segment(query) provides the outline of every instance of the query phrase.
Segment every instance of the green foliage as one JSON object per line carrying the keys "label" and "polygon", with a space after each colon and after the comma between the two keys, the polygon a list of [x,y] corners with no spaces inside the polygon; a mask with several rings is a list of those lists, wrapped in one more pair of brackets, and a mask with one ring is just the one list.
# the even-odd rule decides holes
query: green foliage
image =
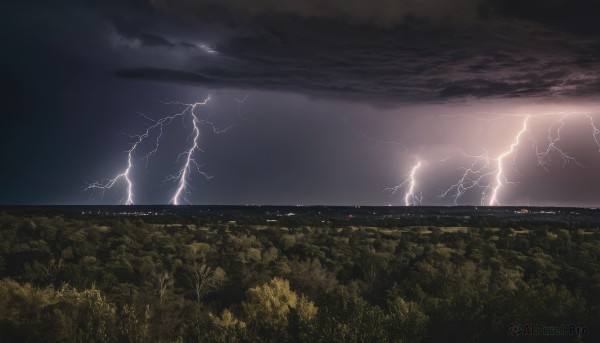
{"label": "green foliage", "polygon": [[28,284],[20,284],[11,280],[2,280],[0,284],[0,335],[1,341],[66,341],[89,342],[112,342],[116,340],[116,333],[114,329],[117,319],[115,306],[110,302],[95,288],[87,289],[80,292],[65,285],[58,290],[51,287],[43,288],[38,288]]}
{"label": "green foliage", "polygon": [[511,342],[507,332],[512,322],[548,324],[572,323],[593,328],[600,322],[600,232],[595,228],[533,222],[504,222],[491,218],[480,218],[470,222],[479,226],[460,226],[458,221],[445,228],[443,219],[407,219],[404,226],[391,219],[362,219],[357,223],[339,219],[289,218],[263,226],[258,218],[237,218],[237,224],[211,217],[177,218],[94,217],[8,215],[0,214],[0,341],[5,342],[326,342]]}
{"label": "green foliage", "polygon": [[279,327],[286,326],[288,321],[288,316],[291,310],[297,307],[298,301],[298,297],[295,292],[291,291],[288,281],[279,278],[275,278],[268,283],[248,290],[247,301],[243,303],[244,312],[249,321],[257,326],[272,327],[274,328]]}
{"label": "green foliage", "polygon": [[396,297],[388,301],[389,314],[387,319],[387,323],[390,341],[397,342],[412,342],[421,341],[426,335],[426,328],[428,323],[429,317],[424,313],[422,308],[415,302],[411,301],[407,302],[402,297]]}
{"label": "green foliage", "polygon": [[124,305],[120,314],[119,329],[128,342],[135,343],[141,343],[149,341],[149,329],[150,311],[149,306],[147,306],[141,310],[138,310],[133,306],[127,304]]}

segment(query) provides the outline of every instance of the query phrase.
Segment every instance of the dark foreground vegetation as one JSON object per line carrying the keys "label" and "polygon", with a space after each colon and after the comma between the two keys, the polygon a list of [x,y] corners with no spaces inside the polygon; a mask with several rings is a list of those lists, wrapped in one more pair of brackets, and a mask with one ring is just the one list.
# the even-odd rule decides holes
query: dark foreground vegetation
{"label": "dark foreground vegetation", "polygon": [[598,342],[600,327],[600,232],[596,226],[565,222],[387,218],[346,220],[317,217],[284,217],[266,222],[261,216],[232,218],[202,216],[165,216],[44,214],[21,211],[0,214],[0,342],[455,342],[535,342],[539,341]]}

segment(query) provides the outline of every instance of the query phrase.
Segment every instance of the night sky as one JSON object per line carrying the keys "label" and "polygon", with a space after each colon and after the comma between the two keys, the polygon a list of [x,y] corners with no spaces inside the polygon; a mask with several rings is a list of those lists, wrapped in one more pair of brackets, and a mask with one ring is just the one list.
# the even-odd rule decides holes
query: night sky
{"label": "night sky", "polygon": [[[128,151],[141,133],[150,133],[133,151],[129,173],[134,204],[168,204],[174,199],[185,163],[185,151],[196,141],[200,149],[191,155],[207,178],[193,166],[187,176],[187,195],[179,203],[202,204],[341,205],[505,205],[600,206],[600,46],[600,2],[593,0],[178,0],[53,1],[9,0],[0,5],[1,58],[0,204],[117,204],[127,202],[127,183],[123,177],[107,190],[85,188],[97,182],[104,185],[127,168]],[[157,139],[156,121],[183,111],[182,103],[202,102],[210,95],[209,103],[195,107],[201,136],[194,141],[194,121],[190,111],[164,127],[158,151],[146,160]],[[419,163],[412,185],[409,173]]]}

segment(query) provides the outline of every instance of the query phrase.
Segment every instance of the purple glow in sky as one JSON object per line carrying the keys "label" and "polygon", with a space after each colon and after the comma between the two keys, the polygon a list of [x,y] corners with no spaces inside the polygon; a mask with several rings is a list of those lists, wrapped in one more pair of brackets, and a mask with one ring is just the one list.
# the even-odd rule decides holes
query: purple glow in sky
{"label": "purple glow in sky", "polygon": [[[0,151],[4,165],[0,172],[0,204],[152,204],[181,203],[201,204],[450,205],[521,205],[600,206],[600,130],[600,67],[598,50],[600,5],[590,1],[443,0],[421,1],[265,1],[235,0],[87,1],[61,0],[52,4],[38,0],[1,4],[0,19],[5,34],[2,75],[7,91],[2,93],[3,124],[0,128]],[[171,102],[194,104],[211,96],[198,121],[176,117],[164,129],[156,151],[156,120],[179,113]],[[103,194],[82,191],[89,183],[105,189]],[[211,179],[189,172],[197,167]],[[164,181],[170,175],[176,175],[176,182]]]}

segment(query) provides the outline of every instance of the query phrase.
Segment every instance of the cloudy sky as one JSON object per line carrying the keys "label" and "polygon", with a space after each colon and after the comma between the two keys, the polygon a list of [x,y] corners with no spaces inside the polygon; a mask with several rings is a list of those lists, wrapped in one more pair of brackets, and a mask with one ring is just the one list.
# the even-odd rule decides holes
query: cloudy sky
{"label": "cloudy sky", "polygon": [[[166,204],[177,198],[178,203],[204,204],[447,205],[525,205],[600,206],[600,106],[600,3],[590,0],[119,0],[8,1],[0,5],[2,105],[0,132],[0,204],[114,204],[128,201],[127,178],[119,177],[110,189],[86,188],[91,185],[105,186],[125,171],[131,185],[134,204]],[[194,162],[184,174],[188,153],[195,143],[199,147],[189,155]],[[208,104],[196,106],[193,113],[184,105],[203,101],[210,95]],[[145,158],[155,148],[160,129],[157,123],[164,123],[158,151]],[[175,115],[167,124],[159,119]],[[195,140],[194,122],[200,130]]]}

